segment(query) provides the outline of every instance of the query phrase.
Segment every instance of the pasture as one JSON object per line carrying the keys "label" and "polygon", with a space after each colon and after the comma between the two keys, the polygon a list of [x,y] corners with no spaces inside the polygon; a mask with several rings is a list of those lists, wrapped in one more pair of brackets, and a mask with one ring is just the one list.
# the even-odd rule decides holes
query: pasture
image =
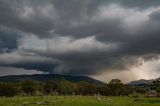
{"label": "pasture", "polygon": [[139,97],[136,101],[136,99],[130,96],[131,97],[102,97],[98,98],[94,96],[49,96],[47,97],[7,97],[9,98],[1,97],[0,100],[0,106],[160,106],[160,98],[153,98]]}

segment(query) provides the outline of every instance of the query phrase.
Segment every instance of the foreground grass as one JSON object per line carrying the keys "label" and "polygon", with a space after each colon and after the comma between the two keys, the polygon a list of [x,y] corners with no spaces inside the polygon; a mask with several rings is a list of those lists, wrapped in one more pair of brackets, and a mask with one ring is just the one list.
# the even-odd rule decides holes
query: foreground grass
{"label": "foreground grass", "polygon": [[28,98],[29,97],[23,97],[17,98],[19,97],[9,98],[0,98],[0,106],[44,106],[44,104],[30,104],[28,103],[42,102],[47,101],[49,104],[45,106],[160,106],[160,98],[151,98],[139,97],[141,98],[137,101],[133,100],[135,99],[131,97],[101,97],[101,100],[98,100],[96,97],[92,96],[58,96],[53,96],[51,97],[43,97],[45,98],[39,97],[35,97],[37,98],[32,97]]}

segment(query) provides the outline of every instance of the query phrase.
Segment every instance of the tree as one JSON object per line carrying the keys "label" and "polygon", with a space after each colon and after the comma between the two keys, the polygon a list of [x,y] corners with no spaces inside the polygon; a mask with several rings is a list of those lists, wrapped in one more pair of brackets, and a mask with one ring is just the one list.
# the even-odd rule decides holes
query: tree
{"label": "tree", "polygon": [[57,90],[60,94],[64,95],[71,94],[75,91],[74,90],[72,87],[72,83],[68,81],[63,78],[61,78],[61,80],[59,82],[57,86]]}
{"label": "tree", "polygon": [[120,96],[122,93],[123,87],[124,87],[122,82],[120,81],[122,80],[116,79],[112,79],[109,83],[108,85],[111,91],[112,91],[112,95],[115,96]]}
{"label": "tree", "polygon": [[78,83],[77,86],[77,92],[78,94],[87,95],[94,95],[92,94],[96,93],[97,89],[96,85],[88,83],[89,82],[87,82],[82,81]]}
{"label": "tree", "polygon": [[158,78],[154,80],[153,83],[155,89],[159,94],[160,92],[160,78]]}
{"label": "tree", "polygon": [[22,85],[22,89],[28,96],[33,95],[34,95],[34,94],[37,89],[37,82],[29,80],[27,80],[23,82]]}
{"label": "tree", "polygon": [[17,94],[17,90],[14,84],[8,83],[1,83],[0,86],[0,96],[12,97],[13,96]]}
{"label": "tree", "polygon": [[57,85],[54,81],[50,80],[51,81],[47,81],[44,86],[44,91],[48,96],[48,94],[52,94],[54,90],[55,91],[57,87]]}
{"label": "tree", "polygon": [[97,87],[97,92],[98,92],[102,95],[108,96],[112,94],[110,93],[111,91],[108,86],[108,84],[105,84]]}

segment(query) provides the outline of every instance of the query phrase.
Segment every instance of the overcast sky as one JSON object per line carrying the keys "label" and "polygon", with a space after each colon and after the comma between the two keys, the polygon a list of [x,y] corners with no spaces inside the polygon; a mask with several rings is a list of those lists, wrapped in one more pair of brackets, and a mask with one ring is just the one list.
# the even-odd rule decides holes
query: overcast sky
{"label": "overcast sky", "polygon": [[81,75],[87,75],[106,82],[114,78],[118,78],[125,82],[140,79],[150,79],[160,77],[160,10],[160,0],[0,0],[0,76],[18,74],[53,73],[58,74]]}

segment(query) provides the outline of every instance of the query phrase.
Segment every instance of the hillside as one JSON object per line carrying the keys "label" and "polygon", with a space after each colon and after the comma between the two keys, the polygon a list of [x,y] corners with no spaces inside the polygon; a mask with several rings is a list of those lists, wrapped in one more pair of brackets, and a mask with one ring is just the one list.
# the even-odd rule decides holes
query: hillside
{"label": "hillside", "polygon": [[153,79],[149,80],[141,79],[140,80],[132,81],[127,84],[133,86],[138,86],[149,85],[153,84]]}
{"label": "hillside", "polygon": [[74,82],[85,81],[90,83],[99,84],[103,84],[105,83],[94,79],[87,76],[76,76],[66,75],[50,74],[35,74],[33,75],[16,75],[4,76],[0,77],[0,82],[10,82],[21,81],[30,80],[41,81],[45,81],[50,80],[57,81],[61,79],[62,78],[63,78],[69,81]]}

